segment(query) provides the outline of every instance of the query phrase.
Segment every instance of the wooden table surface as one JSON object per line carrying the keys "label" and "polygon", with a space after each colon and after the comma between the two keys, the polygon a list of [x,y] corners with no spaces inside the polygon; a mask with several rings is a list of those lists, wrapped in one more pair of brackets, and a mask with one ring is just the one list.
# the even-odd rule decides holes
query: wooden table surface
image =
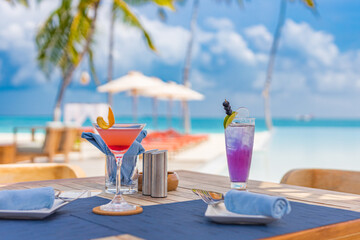
{"label": "wooden table surface", "polygon": [[[360,195],[350,194],[324,190],[274,183],[249,180],[248,189],[252,192],[285,197],[289,200],[294,201],[360,212]],[[146,206],[151,205],[178,202],[198,199],[198,197],[191,192],[191,188],[198,188],[206,190],[210,190],[224,193],[229,190],[229,178],[222,176],[206,174],[188,171],[175,171],[179,174],[180,180],[178,190],[169,192],[167,198],[152,198],[148,196],[144,196],[140,193],[133,195],[126,195],[125,199],[130,203]],[[360,219],[334,224],[289,234],[272,237],[271,239],[345,239],[360,239]],[[19,183],[0,185],[0,190],[9,189],[20,189],[47,186],[51,186],[60,190],[104,190],[104,177],[93,177],[89,178],[69,179]],[[111,199],[113,195],[104,193],[99,196],[106,198]]]}

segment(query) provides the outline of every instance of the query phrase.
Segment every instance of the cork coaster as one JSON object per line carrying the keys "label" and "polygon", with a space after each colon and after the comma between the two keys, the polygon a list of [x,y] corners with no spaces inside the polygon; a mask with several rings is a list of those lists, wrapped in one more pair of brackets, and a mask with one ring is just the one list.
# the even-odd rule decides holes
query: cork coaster
{"label": "cork coaster", "polygon": [[136,206],[136,208],[137,209],[128,211],[116,212],[104,211],[100,209],[100,206],[93,208],[92,212],[93,211],[96,214],[100,215],[117,216],[123,216],[134,215],[139,214],[143,212],[143,208],[140,206]]}

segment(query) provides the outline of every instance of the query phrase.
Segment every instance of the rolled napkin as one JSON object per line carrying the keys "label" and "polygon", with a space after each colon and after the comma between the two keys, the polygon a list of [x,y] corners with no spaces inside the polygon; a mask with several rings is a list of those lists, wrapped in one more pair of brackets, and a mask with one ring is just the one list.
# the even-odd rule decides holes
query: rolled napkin
{"label": "rolled napkin", "polygon": [[53,205],[55,197],[54,189],[51,187],[43,187],[41,188],[37,188],[21,190],[6,190],[0,191],[0,210],[34,210],[46,208],[50,209]]}
{"label": "rolled napkin", "polygon": [[[142,130],[136,139],[124,155],[121,168],[121,184],[125,185],[129,185],[133,184],[131,177],[133,174],[136,165],[137,155],[142,154],[145,150],[141,144],[141,141],[145,138],[147,134],[147,130]],[[107,165],[107,170],[110,174],[110,181],[115,184],[116,180],[116,165],[115,158],[101,137],[97,134],[86,132],[82,132],[82,138],[86,139],[106,155],[115,160],[113,161],[108,161],[111,163]]]}
{"label": "rolled napkin", "polygon": [[228,211],[240,214],[251,215],[262,215],[280,219],[286,214],[290,213],[291,209],[290,204],[285,198],[281,197],[270,196],[261,194],[252,193],[245,191],[231,190],[226,193],[225,198],[225,206]]}

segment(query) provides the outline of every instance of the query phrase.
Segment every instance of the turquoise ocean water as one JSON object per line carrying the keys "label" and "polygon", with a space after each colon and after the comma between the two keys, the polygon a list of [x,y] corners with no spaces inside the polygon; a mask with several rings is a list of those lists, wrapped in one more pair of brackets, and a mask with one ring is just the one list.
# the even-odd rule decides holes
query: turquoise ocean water
{"label": "turquoise ocean water", "polygon": [[[274,119],[273,122],[275,127],[325,127],[348,128],[360,128],[360,119],[314,119],[308,122],[295,120],[296,119]],[[45,126],[47,121],[51,121],[51,116],[0,116],[0,132],[12,132],[14,127],[19,126],[29,127],[32,126]],[[192,133],[223,133],[223,118],[198,118],[194,117],[191,121],[192,129]],[[139,117],[138,122],[146,123],[148,129],[156,129],[152,117]],[[160,130],[167,129],[170,125],[166,117],[158,117],[158,129]],[[172,120],[171,127],[182,132],[182,119],[178,117],[174,117]],[[256,131],[262,131],[266,130],[264,118],[256,118]],[[115,122],[122,123],[127,123],[132,122],[132,117],[117,117]],[[91,126],[90,120],[87,120],[84,124],[84,126]]]}

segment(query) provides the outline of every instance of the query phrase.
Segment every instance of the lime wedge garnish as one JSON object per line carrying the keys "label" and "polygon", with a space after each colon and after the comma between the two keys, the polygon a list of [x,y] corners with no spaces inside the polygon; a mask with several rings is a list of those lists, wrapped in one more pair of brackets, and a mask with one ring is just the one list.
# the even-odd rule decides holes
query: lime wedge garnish
{"label": "lime wedge garnish", "polygon": [[108,122],[110,123],[106,123],[105,121],[102,117],[98,117],[97,120],[97,124],[98,124],[100,128],[105,129],[107,129],[114,125],[115,121],[114,115],[111,108],[109,106],[108,118]]}
{"label": "lime wedge garnish", "polygon": [[234,119],[237,114],[237,112],[232,112],[232,113],[231,115],[227,115],[224,119],[224,128],[226,129],[231,123]]}
{"label": "lime wedge garnish", "polygon": [[226,127],[226,123],[230,115],[226,115],[223,122],[224,130]]}

